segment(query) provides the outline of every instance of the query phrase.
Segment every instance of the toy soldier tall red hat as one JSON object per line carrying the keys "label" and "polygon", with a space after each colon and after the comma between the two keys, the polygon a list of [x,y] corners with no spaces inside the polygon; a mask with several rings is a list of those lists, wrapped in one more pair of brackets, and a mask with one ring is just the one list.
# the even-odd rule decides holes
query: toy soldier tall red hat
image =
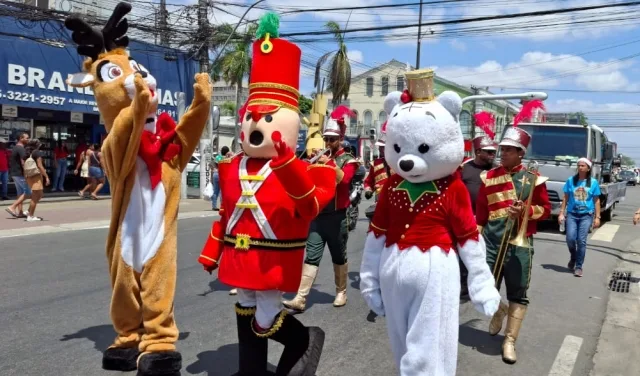
{"label": "toy soldier tall red hat", "polygon": [[301,53],[300,48],[294,44],[278,37],[279,20],[277,15],[270,13],[261,18],[256,34],[258,39],[253,43],[253,56],[249,87],[249,96],[247,104],[247,111],[259,114],[272,113],[283,107],[299,112],[298,106]]}

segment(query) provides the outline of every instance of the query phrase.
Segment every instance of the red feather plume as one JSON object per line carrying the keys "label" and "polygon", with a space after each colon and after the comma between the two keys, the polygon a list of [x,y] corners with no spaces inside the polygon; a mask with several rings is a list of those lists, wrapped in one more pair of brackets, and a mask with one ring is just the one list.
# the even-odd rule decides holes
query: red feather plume
{"label": "red feather plume", "polygon": [[516,115],[513,122],[513,126],[516,127],[520,123],[526,121],[530,121],[534,115],[534,111],[537,109],[545,110],[544,103],[540,100],[534,100],[525,103],[522,108],[520,112]]}
{"label": "red feather plume", "polygon": [[334,110],[330,115],[331,119],[337,120],[341,119],[346,115],[347,115],[352,118],[356,118],[356,114],[346,106],[342,105],[341,105],[334,109]]}
{"label": "red feather plume", "polygon": [[474,114],[475,126],[479,128],[485,132],[492,140],[495,136],[495,118],[493,114],[486,111]]}

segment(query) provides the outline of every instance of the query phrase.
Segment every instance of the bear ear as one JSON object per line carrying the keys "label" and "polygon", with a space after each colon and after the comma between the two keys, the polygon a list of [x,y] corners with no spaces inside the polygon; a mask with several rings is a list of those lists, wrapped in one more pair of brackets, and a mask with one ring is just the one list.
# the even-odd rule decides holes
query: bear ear
{"label": "bear ear", "polygon": [[385,98],[383,107],[387,115],[390,115],[393,110],[397,104],[401,103],[400,97],[401,99],[402,92],[398,91],[394,91],[394,92],[389,93]]}
{"label": "bear ear", "polygon": [[444,91],[437,97],[437,101],[446,109],[450,112],[455,119],[458,119],[462,109],[462,101],[460,96],[456,92],[450,91]]}

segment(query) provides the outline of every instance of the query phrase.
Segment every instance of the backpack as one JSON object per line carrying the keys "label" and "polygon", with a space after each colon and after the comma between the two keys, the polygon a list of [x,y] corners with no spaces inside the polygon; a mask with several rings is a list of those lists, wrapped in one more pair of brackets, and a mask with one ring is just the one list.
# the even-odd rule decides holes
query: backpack
{"label": "backpack", "polygon": [[27,177],[32,177],[41,174],[41,173],[37,165],[37,162],[32,158],[31,154],[26,160],[24,164],[24,175]]}

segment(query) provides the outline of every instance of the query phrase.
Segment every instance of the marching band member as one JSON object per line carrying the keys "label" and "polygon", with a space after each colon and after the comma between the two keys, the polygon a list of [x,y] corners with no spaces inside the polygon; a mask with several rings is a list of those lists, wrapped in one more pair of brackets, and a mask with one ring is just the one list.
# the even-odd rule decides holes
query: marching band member
{"label": "marching band member", "polygon": [[268,338],[285,345],[276,371],[276,375],[314,375],[317,368],[324,341],[324,332],[319,328],[305,326],[282,307],[282,292],[297,292],[301,276],[305,245],[311,222],[334,197],[336,173],[334,168],[323,165],[310,165],[297,158],[293,152],[296,146],[300,123],[298,106],[301,50],[298,46],[278,37],[278,17],[269,12],[260,21],[257,33],[258,40],[253,44],[253,61],[250,79],[248,103],[242,117],[240,138],[244,155],[221,161],[219,169],[222,197],[221,219],[215,222],[199,260],[210,273],[219,266],[219,281],[238,289],[238,301],[235,308],[239,343],[239,376],[258,376],[267,374]]}
{"label": "marching band member", "polygon": [[373,162],[369,169],[368,174],[364,182],[364,194],[366,199],[370,199],[375,194],[377,196],[390,175],[394,173],[387,164],[384,157],[385,139],[382,137],[376,141],[375,146],[378,146],[379,153],[379,157],[373,160]]}
{"label": "marching band member", "polygon": [[292,300],[283,302],[285,306],[295,311],[302,312],[306,307],[306,298],[318,273],[318,268],[321,261],[325,246],[328,245],[334,267],[334,273],[336,289],[336,295],[333,305],[337,307],[345,306],[347,299],[346,293],[348,274],[347,246],[349,231],[347,209],[350,205],[350,192],[351,181],[359,167],[359,163],[351,154],[345,153],[341,145],[346,132],[345,115],[354,116],[353,112],[344,106],[339,106],[332,113],[325,126],[323,135],[325,143],[331,151],[331,157],[324,155],[320,157],[317,163],[336,169],[336,192],[334,200],[328,205],[312,223],[306,246],[306,256],[299,288],[296,296]]}
{"label": "marching band member", "polygon": [[[482,183],[478,194],[476,206],[476,219],[479,229],[485,240],[487,262],[494,276],[498,289],[504,277],[507,292],[508,306],[501,301],[500,307],[491,320],[488,333],[494,337],[502,330],[504,317],[508,316],[504,339],[502,346],[502,358],[505,363],[512,364],[516,362],[515,343],[529,303],[527,292],[530,284],[533,250],[533,236],[536,232],[537,222],[550,216],[551,207],[545,183],[548,178],[539,176],[536,170],[535,186],[531,188],[532,176],[523,165],[522,161],[531,139],[530,134],[515,126],[508,129],[500,143],[501,165],[481,174]],[[521,247],[508,243],[518,232],[524,216],[529,217],[525,235],[528,246]],[[533,189],[531,205],[528,214],[523,211],[531,189]],[[508,219],[512,219],[514,224],[509,232],[506,227]]]}

